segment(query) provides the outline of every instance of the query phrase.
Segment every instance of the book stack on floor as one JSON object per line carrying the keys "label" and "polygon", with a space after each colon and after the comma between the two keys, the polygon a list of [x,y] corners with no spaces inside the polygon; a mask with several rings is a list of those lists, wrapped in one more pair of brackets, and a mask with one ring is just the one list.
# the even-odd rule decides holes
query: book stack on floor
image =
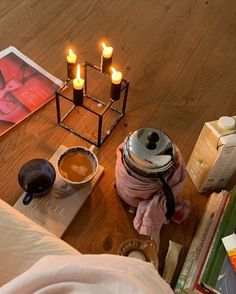
{"label": "book stack on floor", "polygon": [[219,193],[212,193],[210,196],[201,221],[191,245],[187,256],[175,288],[175,293],[186,293],[190,294],[195,293],[223,293],[231,294],[236,293],[236,274],[228,256],[222,240],[226,236],[231,235],[236,227],[236,185],[231,192],[223,191]]}

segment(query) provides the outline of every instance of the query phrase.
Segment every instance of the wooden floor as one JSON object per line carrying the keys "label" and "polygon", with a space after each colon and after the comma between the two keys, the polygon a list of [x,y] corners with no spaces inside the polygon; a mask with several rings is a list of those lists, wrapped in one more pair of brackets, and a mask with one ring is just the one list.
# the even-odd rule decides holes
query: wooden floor
{"label": "wooden floor", "polygon": [[[116,196],[114,172],[116,156],[116,148],[130,132],[142,127],[150,127],[159,128],[166,132],[180,148],[187,163],[204,122],[217,119],[223,115],[236,115],[236,89],[235,85],[236,69],[236,2],[232,0],[182,0],[178,1],[170,0],[126,0],[121,1],[99,0],[56,0],[0,0],[0,50],[12,45],[16,47],[51,73],[64,80],[66,76],[65,50],[71,45],[76,49],[80,62],[87,60],[99,66],[101,50],[100,45],[101,40],[105,40],[114,47],[114,62],[122,72],[124,77],[130,81],[130,88],[127,105],[127,113],[98,152],[99,161],[105,168],[105,174],[65,234],[63,239],[83,253],[116,253],[121,242],[134,237],[145,238],[136,233],[132,225],[132,216],[128,212],[127,206]],[[87,142],[66,131],[57,125],[55,102],[54,100],[0,138],[0,169],[1,179],[0,184],[1,198],[13,205],[22,193],[17,180],[17,174],[20,167],[25,161],[37,157],[50,158],[60,144],[68,146],[80,145],[89,146]],[[160,273],[163,269],[163,263],[170,239],[180,243],[184,246],[175,279],[183,262],[197,227],[207,200],[207,196],[198,194],[188,176],[182,196],[192,201],[192,212],[186,221],[179,225],[172,222],[162,228],[159,254],[160,262]],[[236,178],[235,175],[227,188],[231,188]]]}

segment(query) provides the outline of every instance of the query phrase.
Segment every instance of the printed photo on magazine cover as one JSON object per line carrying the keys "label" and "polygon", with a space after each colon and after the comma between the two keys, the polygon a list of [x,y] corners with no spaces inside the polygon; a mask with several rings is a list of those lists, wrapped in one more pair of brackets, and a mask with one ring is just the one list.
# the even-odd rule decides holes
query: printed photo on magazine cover
{"label": "printed photo on magazine cover", "polygon": [[62,81],[61,81],[50,74],[14,47],[8,47],[8,48],[0,52],[0,136],[32,113],[34,112],[50,100],[55,96],[55,91],[62,85]]}

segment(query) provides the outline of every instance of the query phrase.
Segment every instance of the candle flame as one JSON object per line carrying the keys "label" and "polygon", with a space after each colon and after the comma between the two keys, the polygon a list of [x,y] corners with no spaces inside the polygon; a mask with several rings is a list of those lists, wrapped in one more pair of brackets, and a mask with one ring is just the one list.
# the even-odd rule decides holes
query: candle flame
{"label": "candle flame", "polygon": [[77,70],[76,79],[79,80],[80,78],[80,66],[78,63]]}
{"label": "candle flame", "polygon": [[117,72],[115,68],[113,67],[111,67],[112,73],[116,73]]}
{"label": "candle flame", "polygon": [[72,49],[70,47],[69,52],[69,54],[70,56],[74,54]]}
{"label": "candle flame", "polygon": [[105,49],[107,47],[105,43],[103,41],[102,44],[103,49]]}

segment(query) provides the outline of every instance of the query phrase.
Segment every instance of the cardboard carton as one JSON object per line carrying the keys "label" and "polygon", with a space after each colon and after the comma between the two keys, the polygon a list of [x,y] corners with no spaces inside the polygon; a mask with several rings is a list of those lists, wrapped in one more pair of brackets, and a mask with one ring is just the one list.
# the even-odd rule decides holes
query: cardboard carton
{"label": "cardboard carton", "polygon": [[203,128],[197,141],[186,168],[194,184],[199,192],[206,192],[222,188],[226,186],[229,180],[236,169],[236,116],[230,117],[223,116],[218,120],[205,123]]}

